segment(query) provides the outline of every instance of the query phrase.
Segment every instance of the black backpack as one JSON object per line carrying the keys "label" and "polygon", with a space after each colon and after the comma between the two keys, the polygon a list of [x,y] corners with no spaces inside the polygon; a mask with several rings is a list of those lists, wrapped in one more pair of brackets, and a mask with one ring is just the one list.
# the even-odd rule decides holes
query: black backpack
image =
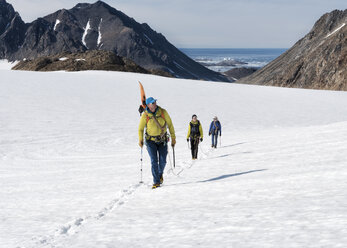
{"label": "black backpack", "polygon": [[190,122],[190,126],[191,130],[190,133],[190,137],[200,137],[200,133],[199,126],[200,128],[200,123],[199,120],[197,124],[192,124],[194,123]]}

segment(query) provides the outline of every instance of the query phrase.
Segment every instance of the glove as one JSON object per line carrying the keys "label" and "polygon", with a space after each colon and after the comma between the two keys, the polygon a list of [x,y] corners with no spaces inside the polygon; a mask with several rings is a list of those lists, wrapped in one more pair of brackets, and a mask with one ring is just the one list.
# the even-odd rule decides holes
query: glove
{"label": "glove", "polygon": [[176,143],[176,142],[175,138],[171,138],[171,146],[174,147]]}
{"label": "glove", "polygon": [[187,142],[189,142],[189,139],[187,139]]}
{"label": "glove", "polygon": [[138,110],[140,114],[141,115],[144,110],[145,110],[141,104]]}
{"label": "glove", "polygon": [[209,132],[209,137],[211,134],[211,132]]}
{"label": "glove", "polygon": [[203,140],[203,138],[200,138],[201,143]]}
{"label": "glove", "polygon": [[139,141],[139,145],[142,149],[144,143],[142,142],[144,141]]}

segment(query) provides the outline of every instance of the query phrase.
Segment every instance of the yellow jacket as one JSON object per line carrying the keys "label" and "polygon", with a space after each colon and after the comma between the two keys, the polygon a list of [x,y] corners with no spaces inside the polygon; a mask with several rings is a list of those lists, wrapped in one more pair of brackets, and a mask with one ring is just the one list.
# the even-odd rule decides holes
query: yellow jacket
{"label": "yellow jacket", "polygon": [[[191,131],[191,127],[190,123],[197,125],[196,124],[200,121],[193,122],[195,121],[191,121],[189,124],[188,129],[187,139],[189,139]],[[203,131],[201,123],[200,122],[199,129],[200,134],[199,138],[203,138]]]}
{"label": "yellow jacket", "polygon": [[[157,125],[154,119],[153,118],[153,114],[148,112],[148,110],[145,110],[140,119],[139,127],[138,131],[139,135],[139,140],[140,142],[144,140],[143,135],[143,133],[146,126],[146,132],[149,136],[153,136],[153,137],[162,135],[161,134],[161,130]],[[155,114],[156,118],[162,128],[165,124],[166,125],[165,129],[166,131],[168,127],[169,128],[170,134],[172,139],[175,139],[175,132],[172,121],[169,115],[166,110],[158,106]],[[162,116],[163,114],[164,118]]]}

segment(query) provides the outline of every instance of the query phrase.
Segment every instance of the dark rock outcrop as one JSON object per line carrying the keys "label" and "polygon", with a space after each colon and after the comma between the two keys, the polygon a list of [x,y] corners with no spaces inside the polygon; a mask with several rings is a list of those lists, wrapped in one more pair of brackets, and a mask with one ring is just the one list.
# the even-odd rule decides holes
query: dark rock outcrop
{"label": "dark rock outcrop", "polygon": [[229,78],[229,79],[235,81],[250,75],[257,71],[257,68],[250,68],[243,67],[239,68],[234,68],[223,73]]}
{"label": "dark rock outcrop", "polygon": [[53,55],[63,52],[83,52],[89,50],[102,50],[114,52],[119,56],[126,57],[148,70],[154,70],[165,71],[177,77],[183,78],[218,81],[229,81],[224,75],[210,70],[191,59],[167,41],[163,35],[154,31],[146,24],[140,24],[130,17],[101,1],[92,4],[78,4],[73,8],[69,10],[63,9],[27,24],[24,30],[24,37],[22,31],[18,35],[20,43],[12,43],[1,38],[0,41],[0,51],[4,50],[3,47],[7,47],[18,48],[11,51],[7,50],[0,54],[0,58],[5,58],[11,60],[33,59],[39,57]]}
{"label": "dark rock outcrop", "polygon": [[32,60],[24,60],[15,65],[12,69],[15,70],[44,71],[58,71],[62,70],[67,71],[98,70],[113,71],[136,72],[137,73],[152,74],[170,77],[174,77],[167,72],[159,71],[149,71],[139,66],[132,61],[126,58],[118,56],[113,52],[106,51],[90,50],[90,51],[75,53],[71,53],[67,52],[55,55],[37,58]]}
{"label": "dark rock outcrop", "polygon": [[255,84],[288,87],[335,90],[347,90],[347,10],[342,11],[336,10],[322,16],[315,24],[311,31],[291,48],[279,57],[258,71],[248,77],[242,79],[237,83]]}

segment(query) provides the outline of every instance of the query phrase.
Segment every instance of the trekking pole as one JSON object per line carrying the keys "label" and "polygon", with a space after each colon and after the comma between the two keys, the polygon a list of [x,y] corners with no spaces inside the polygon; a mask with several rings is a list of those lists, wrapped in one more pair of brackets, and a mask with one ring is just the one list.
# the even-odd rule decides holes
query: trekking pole
{"label": "trekking pole", "polygon": [[141,146],[141,159],[140,157],[141,165],[141,171],[140,169],[141,175],[141,179],[139,183],[143,183],[142,179],[142,175],[143,169],[142,170],[143,166],[143,149]]}
{"label": "trekking pole", "polygon": [[220,148],[221,146],[221,134],[220,136]]}

